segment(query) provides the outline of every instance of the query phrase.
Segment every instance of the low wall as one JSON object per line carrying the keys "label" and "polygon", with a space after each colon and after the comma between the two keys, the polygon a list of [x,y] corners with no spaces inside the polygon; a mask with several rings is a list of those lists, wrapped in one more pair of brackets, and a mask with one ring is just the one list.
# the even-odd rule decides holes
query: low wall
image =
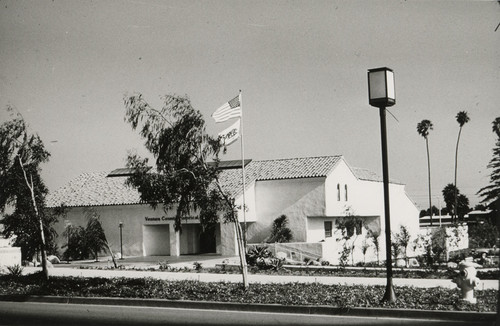
{"label": "low wall", "polygon": [[21,248],[17,247],[0,247],[0,269],[4,269],[8,266],[21,265]]}
{"label": "low wall", "polygon": [[292,260],[300,261],[302,262],[306,258],[313,260],[317,260],[323,256],[323,243],[319,242],[314,243],[300,242],[293,243],[268,243],[248,244],[248,248],[260,246],[265,246],[272,252],[275,257],[278,252],[286,253],[286,257]]}

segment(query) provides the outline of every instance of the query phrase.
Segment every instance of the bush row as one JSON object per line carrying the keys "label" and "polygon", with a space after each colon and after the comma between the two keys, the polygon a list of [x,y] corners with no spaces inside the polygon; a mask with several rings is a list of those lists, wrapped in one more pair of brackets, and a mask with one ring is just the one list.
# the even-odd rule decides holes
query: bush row
{"label": "bush row", "polygon": [[277,284],[251,284],[248,290],[244,290],[240,284],[220,282],[209,283],[194,281],[168,281],[149,278],[115,278],[111,279],[99,278],[64,277],[53,277],[48,281],[43,281],[39,274],[18,277],[8,276],[0,276],[0,294],[69,296],[98,297],[117,297],[226,302],[271,304],[294,305],[318,305],[338,307],[385,307],[407,309],[470,311],[492,312],[496,311],[497,301],[497,290],[477,290],[476,295],[478,302],[475,306],[461,301],[458,289],[433,288],[425,289],[410,287],[394,287],[398,299],[396,303],[379,303],[386,287],[378,286],[306,284],[299,283]]}

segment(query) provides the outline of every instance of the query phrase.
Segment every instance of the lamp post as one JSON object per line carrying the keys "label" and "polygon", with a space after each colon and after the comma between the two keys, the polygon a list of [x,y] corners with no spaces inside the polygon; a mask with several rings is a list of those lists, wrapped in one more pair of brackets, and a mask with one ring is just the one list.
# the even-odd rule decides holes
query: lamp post
{"label": "lamp post", "polygon": [[123,260],[123,247],[122,236],[123,222],[120,221],[119,223],[120,237],[120,260]]}
{"label": "lamp post", "polygon": [[69,220],[65,220],[66,227],[67,239],[67,263],[69,263],[70,257],[70,240],[71,226],[71,222]]}
{"label": "lamp post", "polygon": [[395,98],[394,74],[392,69],[384,68],[368,69],[368,76],[369,104],[379,108],[381,133],[382,153],[383,175],[384,203],[385,221],[386,257],[387,283],[385,293],[382,301],[392,302],[396,301],[396,296],[393,288],[392,275],[391,235],[390,218],[389,185],[389,177],[387,151],[386,118],[386,107],[395,105]]}

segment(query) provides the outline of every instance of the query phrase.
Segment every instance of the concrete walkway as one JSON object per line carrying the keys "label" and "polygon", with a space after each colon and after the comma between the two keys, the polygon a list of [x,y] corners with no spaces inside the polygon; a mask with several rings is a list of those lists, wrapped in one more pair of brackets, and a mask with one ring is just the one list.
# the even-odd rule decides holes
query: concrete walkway
{"label": "concrete walkway", "polygon": [[[137,270],[111,270],[89,269],[61,267],[51,268],[48,273],[53,276],[98,277],[112,278],[117,277],[140,278],[148,277],[165,280],[194,280],[204,282],[241,282],[242,278],[241,274],[227,274],[184,272],[168,272]],[[332,284],[355,285],[386,285],[386,278],[352,277],[318,276],[273,275],[248,274],[249,283],[311,283]],[[395,286],[412,286],[422,288],[444,287],[445,288],[456,288],[456,285],[448,279],[416,279],[394,278],[393,282]],[[499,281],[495,280],[483,280],[477,289],[493,289],[498,290],[499,286]],[[32,273],[40,271],[41,267],[25,267],[24,273]]]}

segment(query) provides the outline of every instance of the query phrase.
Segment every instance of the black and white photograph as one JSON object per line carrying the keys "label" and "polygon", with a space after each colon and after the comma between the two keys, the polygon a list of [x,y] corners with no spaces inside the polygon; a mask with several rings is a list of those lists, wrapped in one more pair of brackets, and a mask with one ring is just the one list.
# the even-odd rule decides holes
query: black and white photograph
{"label": "black and white photograph", "polygon": [[499,325],[500,221],[500,0],[0,0],[0,326],[25,325]]}

